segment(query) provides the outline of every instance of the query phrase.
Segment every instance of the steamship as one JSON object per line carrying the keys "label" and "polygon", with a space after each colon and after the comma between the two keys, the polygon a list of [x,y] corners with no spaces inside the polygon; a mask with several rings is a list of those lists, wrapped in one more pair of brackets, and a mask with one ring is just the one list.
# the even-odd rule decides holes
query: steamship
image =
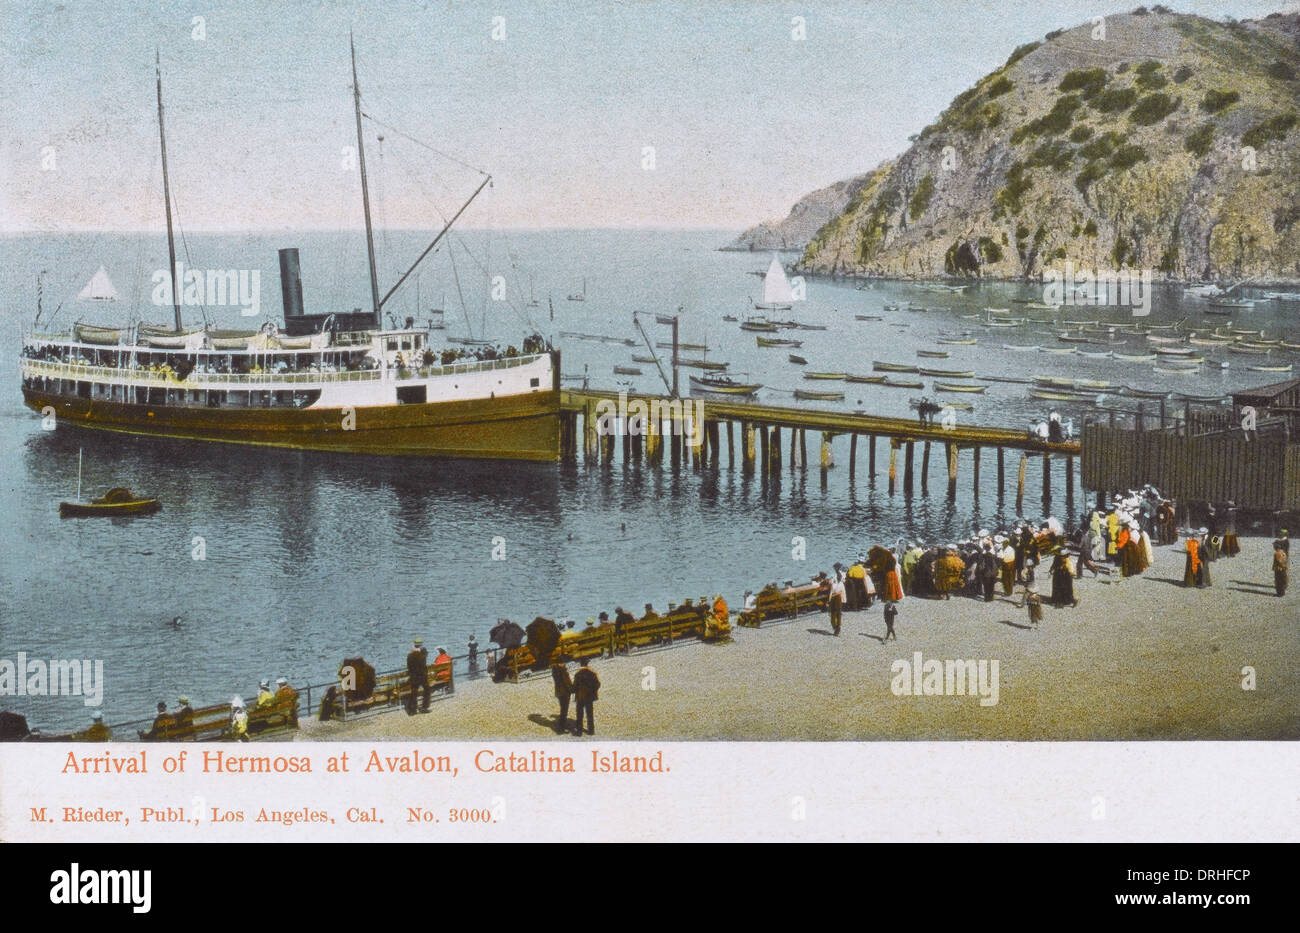
{"label": "steamship", "polygon": [[268,322],[257,332],[183,329],[166,157],[161,70],[157,67],[159,133],[172,286],[173,326],[75,323],[68,334],[24,333],[20,376],[26,405],[58,423],[129,434],[348,453],[408,456],[554,461],[559,459],[560,401],[560,353],[535,334],[501,354],[489,349],[470,355],[435,349],[433,328],[383,326],[382,308],[492,179],[487,176],[409,269],[381,299],[377,280],[363,139],[361,99],[352,47],[353,92],[372,299],[371,310],[315,314],[304,312],[298,250],[279,250],[284,326]]}

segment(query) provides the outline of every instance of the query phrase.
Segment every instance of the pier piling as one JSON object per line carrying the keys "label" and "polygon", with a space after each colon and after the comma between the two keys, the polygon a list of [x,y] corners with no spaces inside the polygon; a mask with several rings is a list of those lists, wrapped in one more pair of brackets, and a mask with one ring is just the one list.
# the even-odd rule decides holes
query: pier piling
{"label": "pier piling", "polygon": [[734,470],[735,463],[734,434],[734,422],[730,420],[726,421],[727,429],[728,466],[729,470]]}
{"label": "pier piling", "polygon": [[948,475],[948,498],[955,498],[958,470],[958,449],[956,444],[951,443],[947,443]]}
{"label": "pier piling", "polygon": [[873,480],[877,473],[876,466],[876,435],[868,434],[869,450],[869,475]]}
{"label": "pier piling", "polygon": [[982,450],[980,445],[973,446],[973,484],[974,502],[978,505],[980,489],[980,475]]}
{"label": "pier piling", "polygon": [[1000,446],[996,448],[997,470],[997,491],[999,500],[1003,497],[1005,488],[1004,477],[1004,449]]}
{"label": "pier piling", "polygon": [[755,427],[752,422],[744,421],[741,425],[742,471],[745,475],[752,475],[754,471],[756,454],[755,447]]}
{"label": "pier piling", "polygon": [[759,433],[761,464],[762,477],[766,478],[770,472],[770,466],[771,446],[768,427],[764,424],[759,427]]}
{"label": "pier piling", "polygon": [[849,466],[849,478],[851,484],[854,480],[855,476],[857,447],[858,435],[855,433],[851,435],[850,443]]}
{"label": "pier piling", "polygon": [[908,440],[905,446],[903,488],[905,495],[911,495],[913,490],[914,442]]}
{"label": "pier piling", "polygon": [[891,496],[895,493],[896,487],[896,465],[897,443],[896,439],[890,437],[890,451],[888,477],[888,491]]}
{"label": "pier piling", "polygon": [[928,477],[930,466],[931,446],[931,442],[927,440],[923,445],[921,473],[921,490],[923,495],[928,495]]}
{"label": "pier piling", "polygon": [[1016,501],[1016,512],[1023,512],[1023,501],[1025,480],[1027,464],[1027,456],[1022,453],[1019,464]]}

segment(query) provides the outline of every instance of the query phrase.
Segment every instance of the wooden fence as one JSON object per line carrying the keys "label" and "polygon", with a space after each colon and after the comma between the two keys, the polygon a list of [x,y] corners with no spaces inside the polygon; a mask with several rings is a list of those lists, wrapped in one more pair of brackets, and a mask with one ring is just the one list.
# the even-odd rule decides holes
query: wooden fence
{"label": "wooden fence", "polygon": [[1300,510],[1300,446],[1273,432],[1248,437],[1240,431],[1226,431],[1197,435],[1158,430],[1139,431],[1090,423],[1083,428],[1081,461],[1082,481],[1086,488],[1111,492],[1136,488],[1150,482],[1165,495],[1181,501],[1234,502],[1241,510]]}

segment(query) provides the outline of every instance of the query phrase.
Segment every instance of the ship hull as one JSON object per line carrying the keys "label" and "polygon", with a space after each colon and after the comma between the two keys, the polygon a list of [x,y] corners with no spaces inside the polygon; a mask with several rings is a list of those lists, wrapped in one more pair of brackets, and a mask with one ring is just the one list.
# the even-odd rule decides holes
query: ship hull
{"label": "ship hull", "polygon": [[24,387],[24,402],[37,413],[53,407],[57,423],[125,434],[306,450],[393,456],[520,460],[554,462],[560,459],[560,392],[552,390],[498,398],[357,407],[348,420],[343,409],[325,408],[259,410],[147,405],[61,395]]}

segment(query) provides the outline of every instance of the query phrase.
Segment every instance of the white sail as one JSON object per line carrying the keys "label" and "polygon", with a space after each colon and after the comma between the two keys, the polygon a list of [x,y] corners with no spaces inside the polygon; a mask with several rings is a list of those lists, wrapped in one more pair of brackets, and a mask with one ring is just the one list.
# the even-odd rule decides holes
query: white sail
{"label": "white sail", "polygon": [[98,301],[118,301],[118,296],[104,266],[101,265],[96,273],[83,289],[77,294],[77,299],[83,301],[89,300]]}
{"label": "white sail", "polygon": [[764,279],[764,304],[784,304],[793,301],[793,293],[778,257],[774,256]]}

